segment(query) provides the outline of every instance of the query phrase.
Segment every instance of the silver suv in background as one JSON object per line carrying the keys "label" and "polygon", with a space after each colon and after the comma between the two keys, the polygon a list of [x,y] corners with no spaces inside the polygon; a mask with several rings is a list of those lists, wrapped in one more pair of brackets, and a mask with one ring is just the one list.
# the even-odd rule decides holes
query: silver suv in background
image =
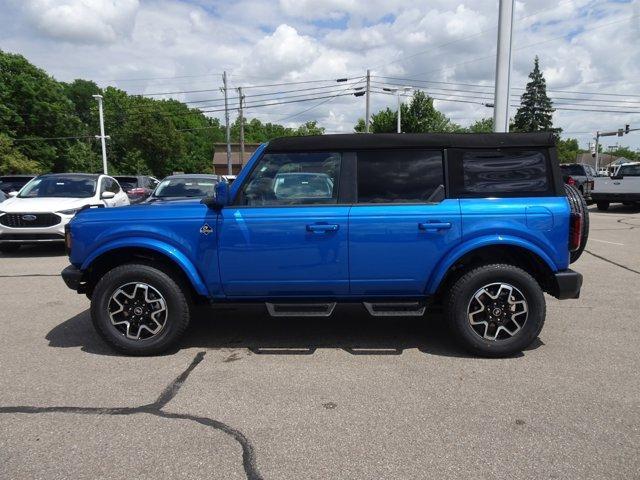
{"label": "silver suv in background", "polygon": [[589,165],[585,164],[572,163],[570,164],[561,164],[560,169],[563,177],[564,183],[571,185],[578,189],[587,202],[591,200],[591,192],[594,186],[594,179],[597,175],[595,169]]}

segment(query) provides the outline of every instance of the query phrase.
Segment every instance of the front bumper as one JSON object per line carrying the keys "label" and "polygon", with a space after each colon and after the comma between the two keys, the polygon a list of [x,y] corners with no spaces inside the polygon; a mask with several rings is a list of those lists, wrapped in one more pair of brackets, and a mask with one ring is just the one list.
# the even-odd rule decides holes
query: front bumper
{"label": "front bumper", "polygon": [[84,293],[84,287],[85,285],[83,277],[84,277],[84,273],[79,269],[73,265],[69,265],[60,273],[67,287],[80,293]]}
{"label": "front bumper", "polygon": [[575,299],[579,298],[583,279],[583,275],[570,269],[556,272],[553,276],[550,294],[561,300],[566,299]]}
{"label": "front bumper", "polygon": [[45,227],[11,227],[0,223],[0,243],[7,243],[30,244],[58,242],[64,242],[65,226],[73,217],[73,215],[64,215],[57,213],[61,220],[54,225]]}

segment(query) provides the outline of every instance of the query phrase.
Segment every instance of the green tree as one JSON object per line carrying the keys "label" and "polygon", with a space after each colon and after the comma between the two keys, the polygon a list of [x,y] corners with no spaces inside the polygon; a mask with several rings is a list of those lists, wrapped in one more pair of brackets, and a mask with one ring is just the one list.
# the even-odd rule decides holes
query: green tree
{"label": "green tree", "polygon": [[614,156],[619,157],[624,157],[630,160],[635,161],[640,160],[640,155],[638,151],[634,151],[626,147],[619,147],[607,152]]}
{"label": "green tree", "polygon": [[8,174],[27,173],[42,173],[42,168],[39,163],[26,157],[22,152],[15,147],[12,140],[5,133],[0,133],[0,174],[4,175]]}
{"label": "green tree", "polygon": [[575,162],[578,155],[584,151],[580,149],[577,139],[571,138],[566,139],[562,139],[558,140],[557,145],[557,150],[558,158],[560,163],[571,163]]}
{"label": "green tree", "polygon": [[[403,132],[407,133],[452,132],[460,130],[460,128],[457,124],[453,123],[441,112],[434,107],[433,103],[433,99],[421,91],[416,91],[408,104],[402,104],[401,127]],[[397,131],[397,111],[389,109],[388,107],[372,115],[370,129],[371,133],[392,133]],[[353,130],[361,133],[365,131],[365,123],[363,119],[359,119]]]}
{"label": "green tree", "polygon": [[321,135],[325,133],[325,128],[317,126],[317,121],[308,121],[298,127],[295,131],[295,135],[299,136],[308,135]]}
{"label": "green tree", "polygon": [[539,68],[539,58],[536,56],[534,60],[534,67],[529,75],[530,81],[527,83],[525,91],[521,97],[521,105],[518,109],[514,119],[513,130],[521,132],[550,131],[554,131],[552,121],[552,115],[554,111],[551,99],[547,96],[546,89],[546,81]]}
{"label": "green tree", "polygon": [[76,79],[70,83],[61,83],[65,95],[73,103],[76,114],[83,123],[88,126],[97,127],[96,102],[92,95],[100,94],[101,90],[95,82],[81,79]]}
{"label": "green tree", "polygon": [[489,133],[493,132],[493,118],[482,118],[484,119],[477,120],[464,130],[469,133]]}

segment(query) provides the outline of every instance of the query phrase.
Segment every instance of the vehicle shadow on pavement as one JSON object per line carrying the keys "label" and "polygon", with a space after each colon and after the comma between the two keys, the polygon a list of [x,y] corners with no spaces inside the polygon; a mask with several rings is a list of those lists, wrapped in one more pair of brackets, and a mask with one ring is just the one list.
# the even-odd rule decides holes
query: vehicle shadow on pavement
{"label": "vehicle shadow on pavement", "polygon": [[613,214],[617,215],[622,214],[627,214],[640,213],[640,205],[632,205],[614,204],[610,205],[608,209],[603,211],[597,209],[597,206],[594,204],[588,208],[591,213],[602,214],[606,215],[609,214]]}
{"label": "vehicle shadow on pavement", "polygon": [[21,246],[17,251],[8,253],[0,253],[0,259],[5,258],[21,258],[54,257],[67,255],[66,254],[63,243],[55,243],[53,244],[31,245]]}
{"label": "vehicle shadow on pavement", "polygon": [[[318,349],[340,349],[353,355],[401,355],[405,350],[416,349],[425,354],[450,357],[468,358],[472,357],[453,342],[440,315],[421,317],[370,317],[361,306],[338,306],[331,318],[297,318],[293,317],[273,318],[267,315],[264,306],[250,305],[233,308],[196,308],[190,327],[177,348],[194,347],[208,349],[247,349],[257,355],[313,355]],[[51,347],[65,348],[80,347],[84,352],[101,355],[118,355],[103,342],[92,327],[88,309],[55,327],[45,336]],[[544,344],[539,338],[527,350],[535,349]]]}

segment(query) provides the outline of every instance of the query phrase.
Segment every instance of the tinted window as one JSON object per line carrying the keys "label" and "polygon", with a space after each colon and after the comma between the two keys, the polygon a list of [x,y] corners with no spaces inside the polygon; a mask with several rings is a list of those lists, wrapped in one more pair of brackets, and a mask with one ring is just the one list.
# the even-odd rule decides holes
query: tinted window
{"label": "tinted window", "polygon": [[443,174],[442,152],[418,150],[359,151],[357,155],[358,181],[358,203],[424,203],[430,200],[431,196],[438,187],[444,183]]}
{"label": "tinted window", "polygon": [[116,180],[112,179],[107,179],[107,181],[106,190],[117,194],[118,193],[120,192],[120,186]]}
{"label": "tinted window", "polygon": [[629,165],[620,167],[619,172],[618,170],[618,175],[627,176],[640,176],[640,164],[638,165]]}
{"label": "tinted window", "polygon": [[583,166],[577,165],[560,165],[560,168],[563,174],[568,175],[583,176],[585,175],[584,168]]}
{"label": "tinted window", "polygon": [[95,194],[96,186],[96,179],[91,177],[84,177],[80,176],[68,177],[57,176],[55,177],[40,177],[36,178],[26,185],[19,195],[20,198],[43,197],[59,197],[86,198],[91,197]]}
{"label": "tinted window", "polygon": [[552,194],[552,184],[549,177],[546,155],[542,151],[519,149],[501,149],[499,150],[458,150],[454,156],[458,159],[453,165],[454,175],[454,189],[459,195],[476,197],[505,196],[518,196]]}
{"label": "tinted window", "polygon": [[262,206],[274,205],[337,204],[338,181],[340,172],[341,158],[340,153],[326,152],[320,153],[283,153],[266,154],[261,158],[243,187],[239,200],[240,205]]}

